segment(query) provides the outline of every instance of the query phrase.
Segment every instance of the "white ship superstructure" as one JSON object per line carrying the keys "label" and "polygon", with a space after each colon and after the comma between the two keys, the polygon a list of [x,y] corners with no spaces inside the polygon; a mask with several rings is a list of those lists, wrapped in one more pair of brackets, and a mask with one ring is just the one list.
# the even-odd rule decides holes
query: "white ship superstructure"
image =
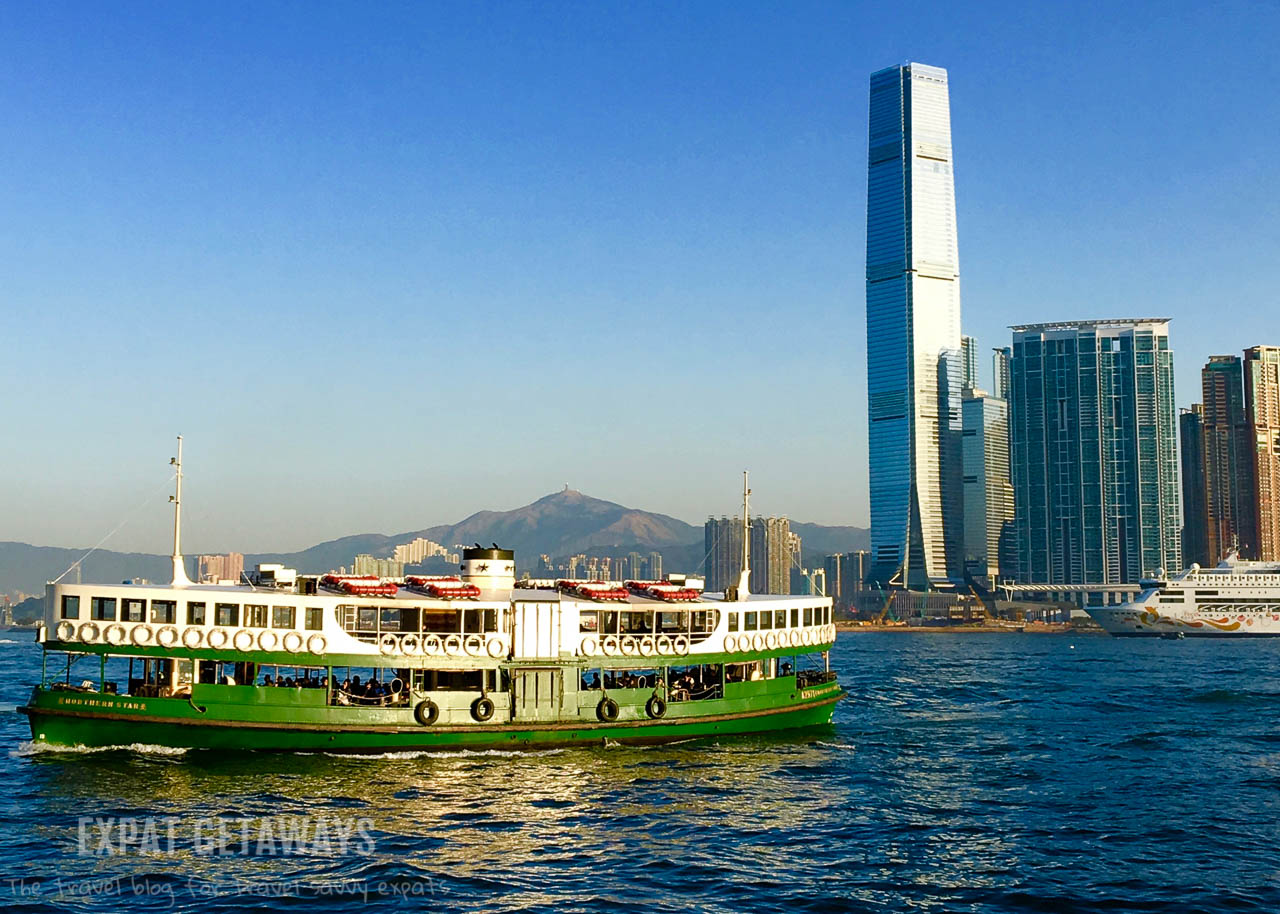
{"label": "white ship superstructure", "polygon": [[1195,564],[1181,574],[1144,581],[1142,590],[1134,600],[1119,605],[1087,607],[1089,614],[1109,633],[1120,636],[1217,637],[1280,636],[1280,563],[1245,561],[1230,557],[1216,567],[1204,570]]}

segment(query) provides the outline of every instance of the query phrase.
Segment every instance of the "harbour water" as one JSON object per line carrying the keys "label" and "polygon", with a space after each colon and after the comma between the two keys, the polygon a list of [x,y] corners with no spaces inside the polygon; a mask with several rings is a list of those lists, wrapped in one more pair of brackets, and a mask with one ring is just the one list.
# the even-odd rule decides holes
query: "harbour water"
{"label": "harbour water", "polygon": [[26,633],[4,633],[0,643],[1,889],[12,911],[229,910],[353,910],[366,903],[384,909],[464,911],[942,911],[1280,911],[1280,641],[1128,641],[1090,635],[842,635],[832,658],[849,692],[829,729],[786,737],[737,739],[640,749],[611,746],[563,751],[362,757],[177,753],[146,746],[85,753],[33,747],[25,719],[15,712],[39,671],[39,652]]}

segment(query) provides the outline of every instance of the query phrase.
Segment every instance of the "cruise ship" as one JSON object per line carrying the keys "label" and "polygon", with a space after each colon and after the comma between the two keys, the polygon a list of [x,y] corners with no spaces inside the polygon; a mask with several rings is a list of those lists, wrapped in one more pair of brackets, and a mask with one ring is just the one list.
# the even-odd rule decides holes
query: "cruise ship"
{"label": "cruise ship", "polygon": [[1117,605],[1086,607],[1092,618],[1109,633],[1119,636],[1177,637],[1227,637],[1280,636],[1280,563],[1247,561],[1231,555],[1216,567],[1206,569],[1194,564],[1180,574],[1142,581],[1142,590],[1132,601]]}
{"label": "cruise ship", "polygon": [[464,550],[458,574],[393,579],[339,574],[304,576],[278,565],[260,565],[245,583],[199,584],[187,580],[181,553],[181,445],[179,441],[172,584],[49,584],[39,638],[44,656],[40,681],[24,707],[35,741],[56,745],[112,746],[138,743],[198,749],[365,752],[661,742],[828,725],[843,692],[829,663],[836,632],[828,597],[750,594],[748,570],[724,593],[706,593],[699,577],[670,575],[666,580],[597,581],[516,579],[513,551],[478,545]]}

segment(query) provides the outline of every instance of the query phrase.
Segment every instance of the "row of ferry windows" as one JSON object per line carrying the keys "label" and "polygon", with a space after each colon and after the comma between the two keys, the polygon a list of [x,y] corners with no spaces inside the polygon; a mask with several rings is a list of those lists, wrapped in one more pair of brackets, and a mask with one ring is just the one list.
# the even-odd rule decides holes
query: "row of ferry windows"
{"label": "row of ferry windows", "polygon": [[[177,602],[172,600],[151,600],[128,598],[91,597],[89,618],[95,621],[148,622],[155,624],[176,624],[178,620]],[[218,626],[267,628],[292,629],[296,628],[297,608],[290,606],[269,606],[261,604],[239,604],[215,603],[213,607],[213,623]],[[201,626],[208,624],[208,605],[204,602],[186,602],[186,624]],[[77,620],[81,617],[80,596],[62,595],[61,619]],[[305,630],[318,631],[323,628],[323,609],[316,606],[303,609]]]}
{"label": "row of ferry windows", "polygon": [[739,619],[741,615],[741,630],[746,632],[816,625],[825,625],[831,623],[831,607],[790,608],[790,626],[788,626],[788,611],[784,609],[773,610],[751,611],[741,613],[731,612],[728,616],[728,632],[739,632]]}

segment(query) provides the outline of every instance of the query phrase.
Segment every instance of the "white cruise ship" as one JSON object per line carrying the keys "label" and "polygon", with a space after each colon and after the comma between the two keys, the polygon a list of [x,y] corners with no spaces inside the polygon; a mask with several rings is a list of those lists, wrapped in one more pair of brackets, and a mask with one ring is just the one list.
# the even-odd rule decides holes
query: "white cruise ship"
{"label": "white cruise ship", "polygon": [[1280,564],[1240,560],[1232,555],[1215,568],[1203,569],[1194,564],[1181,574],[1142,582],[1143,588],[1133,601],[1118,605],[1086,607],[1089,614],[1109,633],[1119,636],[1207,637],[1280,636]]}

